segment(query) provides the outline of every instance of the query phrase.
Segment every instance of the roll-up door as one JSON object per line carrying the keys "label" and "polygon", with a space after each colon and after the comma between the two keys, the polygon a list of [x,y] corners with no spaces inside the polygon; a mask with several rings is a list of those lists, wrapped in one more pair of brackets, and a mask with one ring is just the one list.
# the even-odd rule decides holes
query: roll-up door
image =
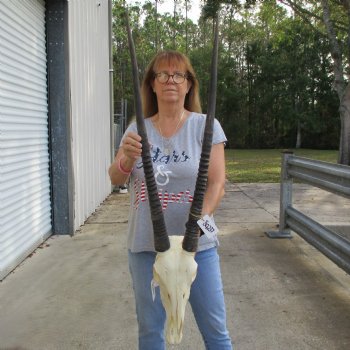
{"label": "roll-up door", "polygon": [[45,2],[40,0],[31,0],[19,1],[9,0],[5,1],[1,0],[0,13],[0,280],[5,276],[50,235],[51,231],[51,212],[49,171],[47,93],[46,63],[45,22]]}

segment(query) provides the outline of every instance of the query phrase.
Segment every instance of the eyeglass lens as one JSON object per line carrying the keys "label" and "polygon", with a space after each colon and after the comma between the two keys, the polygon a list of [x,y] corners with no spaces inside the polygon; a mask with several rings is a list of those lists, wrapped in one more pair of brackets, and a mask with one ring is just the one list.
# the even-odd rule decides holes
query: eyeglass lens
{"label": "eyeglass lens", "polygon": [[183,83],[185,80],[185,75],[180,73],[170,74],[169,74],[165,72],[159,72],[161,73],[157,73],[156,75],[158,82],[163,83],[167,83],[169,80],[171,76],[174,82],[174,83],[179,84]]}

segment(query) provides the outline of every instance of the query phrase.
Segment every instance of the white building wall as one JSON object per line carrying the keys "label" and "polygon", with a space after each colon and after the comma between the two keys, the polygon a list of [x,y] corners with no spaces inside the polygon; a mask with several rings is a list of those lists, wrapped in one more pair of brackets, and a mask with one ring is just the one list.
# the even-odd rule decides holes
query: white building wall
{"label": "white building wall", "polygon": [[109,60],[108,0],[69,0],[68,4],[69,26],[69,44],[71,103],[72,137],[72,146],[74,177],[74,187],[75,229],[77,229],[106,197],[112,191],[108,173],[111,156],[110,125]]}
{"label": "white building wall", "polygon": [[51,208],[50,193],[48,135],[47,78],[46,69],[45,6],[44,0],[8,1],[0,0],[0,281],[51,234]]}

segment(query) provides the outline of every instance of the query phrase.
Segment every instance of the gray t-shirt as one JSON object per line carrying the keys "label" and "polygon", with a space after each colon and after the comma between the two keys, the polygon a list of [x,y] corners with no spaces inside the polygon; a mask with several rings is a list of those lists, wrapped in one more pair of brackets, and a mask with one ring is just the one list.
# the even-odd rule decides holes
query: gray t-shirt
{"label": "gray t-shirt", "polygon": [[[150,119],[145,119],[146,130],[151,147],[151,154],[155,177],[157,183],[159,196],[163,209],[167,231],[169,235],[183,235],[185,231],[185,225],[187,221],[195,186],[201,152],[202,142],[206,120],[204,115],[192,112],[177,133],[169,139],[162,138]],[[130,205],[128,235],[128,248],[133,252],[154,251],[153,230],[142,161],[139,157],[130,176]],[[219,122],[215,119],[214,125],[213,144],[223,143],[227,140]],[[200,236],[198,250],[204,250],[216,246],[218,242],[216,237],[209,239],[206,235]],[[124,134],[130,131],[137,132],[136,122],[132,122]]]}

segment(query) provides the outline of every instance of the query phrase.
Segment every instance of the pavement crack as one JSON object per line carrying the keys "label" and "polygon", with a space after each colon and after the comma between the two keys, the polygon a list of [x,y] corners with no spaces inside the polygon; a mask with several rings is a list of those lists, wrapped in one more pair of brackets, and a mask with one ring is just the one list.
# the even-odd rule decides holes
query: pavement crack
{"label": "pavement crack", "polygon": [[236,186],[240,189],[241,192],[245,195],[261,209],[268,213],[269,214],[273,217],[278,221],[279,221],[279,216],[276,216],[271,212],[266,209],[262,206],[261,205],[255,198],[251,196],[247,193],[237,184]]}

